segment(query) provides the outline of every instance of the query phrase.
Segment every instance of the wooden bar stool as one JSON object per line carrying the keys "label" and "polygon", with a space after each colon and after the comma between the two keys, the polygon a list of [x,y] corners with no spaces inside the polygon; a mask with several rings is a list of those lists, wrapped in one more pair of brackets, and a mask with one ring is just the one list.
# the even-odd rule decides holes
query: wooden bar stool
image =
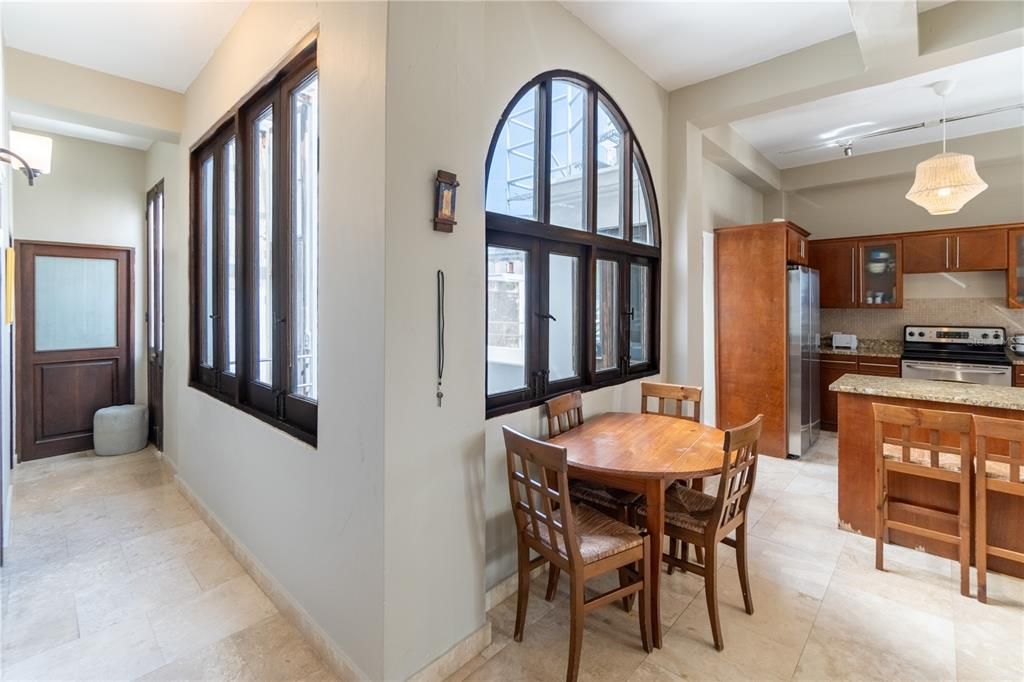
{"label": "wooden bar stool", "polygon": [[[972,456],[971,439],[972,417],[969,413],[949,412],[874,403],[874,421],[876,486],[876,569],[884,570],[883,552],[884,544],[889,541],[889,531],[894,530],[958,546],[961,578],[961,594],[968,596],[970,571],[971,483]],[[893,499],[889,494],[890,473],[945,481],[959,486],[959,511],[955,513]],[[956,535],[888,518],[892,509],[956,524],[958,531]],[[927,432],[927,441],[916,440],[914,435]],[[886,435],[898,429],[899,437]]]}
{"label": "wooden bar stool", "polygon": [[[510,499],[517,529],[518,579],[517,613],[514,634],[515,641],[522,641],[529,595],[531,570],[546,563],[567,572],[570,578],[570,643],[566,679],[571,682],[578,678],[585,614],[594,608],[638,594],[640,603],[639,616],[642,646],[649,654],[652,650],[650,612],[650,590],[646,588],[650,557],[650,541],[647,534],[586,506],[572,506],[569,497],[567,453],[564,447],[531,439],[505,426],[503,430],[506,447]],[[628,582],[588,600],[584,598],[585,581],[611,571],[629,572]],[[531,550],[539,555],[535,560],[529,559]]]}
{"label": "wooden bar stool", "polygon": [[[1021,474],[1024,469],[1024,422],[1020,421],[974,415],[976,441],[976,462],[975,493],[976,497],[975,556],[978,583],[977,597],[980,602],[987,603],[987,559],[991,556],[1024,564],[1024,553],[989,544],[987,524],[987,499],[990,492],[1024,497],[1024,481]],[[1002,443],[1006,444],[1006,455],[994,452]]]}
{"label": "wooden bar stool", "polygon": [[[641,382],[641,413],[669,416],[700,423],[702,387],[697,387],[664,383]],[[685,495],[684,490],[690,488],[699,491],[704,491],[704,479],[695,479],[691,481],[674,481],[666,491],[666,499],[683,500]],[[677,538],[670,538],[669,553],[680,558],[681,544]],[[702,549],[695,547],[695,558],[698,563],[703,563]],[[657,399],[657,406],[655,410],[649,410],[651,399]],[[674,565],[668,563],[667,572],[671,576],[675,569]],[[690,403],[691,407],[688,415],[684,409],[685,403]]]}

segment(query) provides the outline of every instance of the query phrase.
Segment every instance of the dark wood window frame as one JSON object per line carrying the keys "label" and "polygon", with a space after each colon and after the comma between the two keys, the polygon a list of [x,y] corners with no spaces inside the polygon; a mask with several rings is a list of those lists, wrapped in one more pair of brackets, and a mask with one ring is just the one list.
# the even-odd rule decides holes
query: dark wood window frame
{"label": "dark wood window frame", "polygon": [[[291,257],[292,213],[292,185],[291,94],[318,72],[315,36],[306,39],[277,71],[224,116],[191,150],[190,210],[191,214],[190,267],[190,386],[242,410],[310,444],[316,446],[318,406],[314,400],[291,393],[290,340],[293,277]],[[273,371],[270,385],[255,380],[258,341],[256,289],[257,269],[256,179],[253,124],[268,107],[272,107],[272,156],[271,275]],[[228,261],[226,254],[228,243],[226,192],[228,167],[226,145],[234,139],[235,245],[235,372],[229,372]],[[214,172],[213,212],[215,217],[212,244],[204,240],[202,164],[212,157]],[[205,310],[203,303],[206,249],[213,249],[213,310]],[[212,367],[201,362],[206,316],[214,320],[214,354]]]}
{"label": "dark wood window frame", "polygon": [[[534,140],[535,150],[534,197],[537,220],[486,211],[486,245],[524,250],[528,255],[526,270],[525,332],[526,387],[486,396],[487,418],[532,407],[568,390],[591,390],[658,374],[660,353],[660,224],[657,198],[643,151],[622,111],[607,92],[589,78],[573,71],[557,70],[540,74],[522,87],[506,107],[492,137],[485,166],[485,184],[489,176],[492,158],[509,116],[522,97],[538,87]],[[569,80],[586,91],[583,231],[550,223],[551,95],[553,80]],[[577,309],[579,313],[578,377],[549,382],[548,353],[548,256],[551,252],[580,257]],[[619,181],[622,238],[597,233],[597,104],[599,100],[622,130],[624,154]],[[618,341],[617,367],[596,372],[595,341],[596,268],[598,259],[618,262],[618,317],[615,331]],[[630,362],[630,304],[630,268],[634,263],[649,267],[648,361],[634,364]],[[633,242],[632,214],[634,159],[640,174],[641,191],[645,196],[654,244]]]}

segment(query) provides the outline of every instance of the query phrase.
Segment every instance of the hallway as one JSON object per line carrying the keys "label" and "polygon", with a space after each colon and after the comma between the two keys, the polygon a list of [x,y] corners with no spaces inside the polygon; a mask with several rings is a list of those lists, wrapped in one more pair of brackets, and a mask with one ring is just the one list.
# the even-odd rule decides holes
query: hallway
{"label": "hallway", "polygon": [[323,663],[235,560],[177,489],[172,475],[152,449],[107,459],[81,453],[21,464],[14,472],[11,538],[3,580],[2,678],[7,679],[143,679],[156,680],[204,679],[331,680]]}

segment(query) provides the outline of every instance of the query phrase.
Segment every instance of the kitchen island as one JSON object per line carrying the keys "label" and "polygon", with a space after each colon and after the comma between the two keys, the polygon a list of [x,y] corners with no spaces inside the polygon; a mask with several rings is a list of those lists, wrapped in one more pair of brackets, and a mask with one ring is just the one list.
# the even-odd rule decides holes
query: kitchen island
{"label": "kitchen island", "polygon": [[[989,386],[850,374],[846,374],[831,384],[830,390],[838,394],[838,515],[840,527],[849,531],[875,537],[874,433],[872,403],[881,403],[928,409],[961,412],[1011,419],[1024,419],[1024,388]],[[1024,552],[1024,498],[993,494],[988,501],[988,530],[991,543]],[[944,481],[922,479],[893,473],[889,482],[890,495],[914,503],[953,513],[958,509],[957,486]],[[889,533],[892,543],[923,549],[930,553],[956,559],[956,547],[893,530]],[[890,518],[949,533],[957,533],[955,525],[943,519],[925,517],[894,509]],[[988,561],[991,570],[1024,578],[1024,566],[994,557]]]}

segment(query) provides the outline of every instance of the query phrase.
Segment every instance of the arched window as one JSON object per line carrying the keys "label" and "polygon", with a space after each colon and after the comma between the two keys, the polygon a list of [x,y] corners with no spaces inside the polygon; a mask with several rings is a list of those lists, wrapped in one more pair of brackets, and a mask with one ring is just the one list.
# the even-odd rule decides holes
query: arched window
{"label": "arched window", "polygon": [[633,131],[615,103],[596,83],[577,73],[556,70],[538,76],[520,90],[504,112],[493,137],[486,164],[487,296],[487,408],[490,415],[528,406],[568,390],[613,384],[658,373],[659,233],[657,203],[649,170]]}

